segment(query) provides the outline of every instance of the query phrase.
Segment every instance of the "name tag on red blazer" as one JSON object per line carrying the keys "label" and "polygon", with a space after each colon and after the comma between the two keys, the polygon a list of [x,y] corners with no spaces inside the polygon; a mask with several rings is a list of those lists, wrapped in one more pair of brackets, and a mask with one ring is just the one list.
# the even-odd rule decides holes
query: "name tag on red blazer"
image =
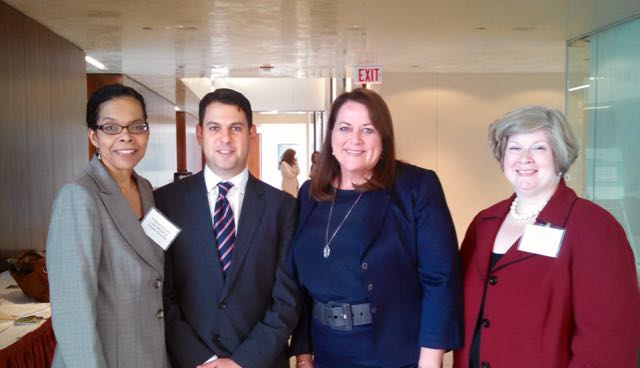
{"label": "name tag on red blazer", "polygon": [[565,231],[565,229],[553,228],[547,225],[546,226],[527,224],[518,246],[518,250],[527,252],[555,258],[557,258],[561,246]]}

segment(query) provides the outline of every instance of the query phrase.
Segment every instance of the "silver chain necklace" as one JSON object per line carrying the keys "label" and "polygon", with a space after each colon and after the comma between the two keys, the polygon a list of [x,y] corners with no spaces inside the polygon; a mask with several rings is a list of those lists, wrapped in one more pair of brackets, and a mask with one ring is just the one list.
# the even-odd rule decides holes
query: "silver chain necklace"
{"label": "silver chain necklace", "polygon": [[337,196],[337,191],[336,194],[332,201],[331,205],[328,219],[325,234],[325,245],[323,249],[323,256],[325,259],[329,257],[331,252],[330,245],[334,238],[349,216],[353,209],[362,197],[365,192],[361,192],[354,202],[353,204],[347,212],[345,216],[337,227],[329,239],[329,230],[335,199]]}

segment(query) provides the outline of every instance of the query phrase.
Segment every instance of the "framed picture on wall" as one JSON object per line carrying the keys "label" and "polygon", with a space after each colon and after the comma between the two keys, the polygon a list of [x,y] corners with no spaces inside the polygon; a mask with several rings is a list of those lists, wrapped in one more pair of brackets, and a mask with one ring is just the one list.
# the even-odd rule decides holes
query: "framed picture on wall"
{"label": "framed picture on wall", "polygon": [[297,153],[298,149],[298,144],[278,144],[278,151],[277,149],[278,154],[277,161],[278,165],[277,169],[280,170],[280,164],[282,157],[283,153],[288,149],[292,149],[296,151]]}

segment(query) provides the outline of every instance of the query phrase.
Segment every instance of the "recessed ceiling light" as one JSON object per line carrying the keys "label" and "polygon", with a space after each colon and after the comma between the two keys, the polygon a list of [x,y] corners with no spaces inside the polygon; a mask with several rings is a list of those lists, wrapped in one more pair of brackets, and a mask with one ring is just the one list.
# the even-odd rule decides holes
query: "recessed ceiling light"
{"label": "recessed ceiling light", "polygon": [[102,70],[107,70],[107,68],[104,64],[93,58],[87,55],[86,57],[85,55],[85,61],[95,67]]}
{"label": "recessed ceiling light", "polygon": [[525,25],[523,26],[516,26],[512,28],[515,31],[530,31],[534,29],[535,29],[535,27],[530,25]]}
{"label": "recessed ceiling light", "polygon": [[168,26],[164,28],[166,29],[169,30],[176,29],[174,30],[187,31],[193,31],[199,29],[195,26],[189,25],[176,25],[172,26]]}

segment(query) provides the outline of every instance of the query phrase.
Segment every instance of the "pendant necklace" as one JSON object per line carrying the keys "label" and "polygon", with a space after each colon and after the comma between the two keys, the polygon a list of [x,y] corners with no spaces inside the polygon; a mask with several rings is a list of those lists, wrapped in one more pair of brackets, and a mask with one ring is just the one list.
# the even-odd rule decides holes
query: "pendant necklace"
{"label": "pendant necklace", "polygon": [[331,220],[333,208],[334,207],[335,199],[337,196],[337,192],[333,199],[331,205],[325,233],[325,245],[323,249],[323,256],[325,259],[329,257],[331,252],[330,245],[336,235],[349,216],[351,212],[361,198],[365,192],[361,192],[347,212],[345,216],[339,224],[329,239],[329,228]]}

